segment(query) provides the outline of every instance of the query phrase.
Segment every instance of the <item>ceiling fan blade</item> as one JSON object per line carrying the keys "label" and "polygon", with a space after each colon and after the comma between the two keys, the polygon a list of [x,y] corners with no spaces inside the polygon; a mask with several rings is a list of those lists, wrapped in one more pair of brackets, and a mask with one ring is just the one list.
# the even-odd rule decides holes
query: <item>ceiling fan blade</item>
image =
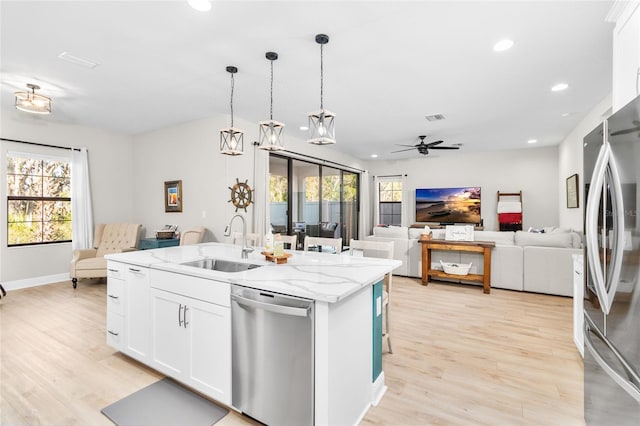
{"label": "ceiling fan blade", "polygon": [[430,148],[432,147],[440,144],[443,143],[443,140],[439,140],[437,141],[431,142],[426,145],[430,147]]}
{"label": "ceiling fan blade", "polygon": [[414,148],[420,145],[418,144],[414,145],[398,144],[394,144],[398,146],[410,147]]}
{"label": "ceiling fan blade", "polygon": [[392,151],[391,153],[395,153],[409,151],[416,149],[413,147],[410,148],[396,151]]}
{"label": "ceiling fan blade", "polygon": [[445,150],[455,150],[459,149],[459,147],[451,146],[432,146],[428,149]]}

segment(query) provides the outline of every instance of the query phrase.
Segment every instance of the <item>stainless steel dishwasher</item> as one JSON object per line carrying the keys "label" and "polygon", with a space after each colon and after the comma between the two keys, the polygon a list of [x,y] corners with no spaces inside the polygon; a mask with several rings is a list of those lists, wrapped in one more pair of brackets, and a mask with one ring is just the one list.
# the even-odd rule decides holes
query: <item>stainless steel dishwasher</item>
{"label": "stainless steel dishwasher", "polygon": [[275,426],[294,426],[313,425],[314,417],[314,302],[310,300],[277,294],[240,286],[232,286],[232,405],[247,415],[265,424]]}

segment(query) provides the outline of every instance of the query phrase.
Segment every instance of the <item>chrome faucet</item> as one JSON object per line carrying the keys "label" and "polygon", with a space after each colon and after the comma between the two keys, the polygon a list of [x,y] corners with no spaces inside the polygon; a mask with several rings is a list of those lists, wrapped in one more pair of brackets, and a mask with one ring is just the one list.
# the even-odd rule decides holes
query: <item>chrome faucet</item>
{"label": "chrome faucet", "polygon": [[248,253],[254,251],[254,248],[247,246],[247,231],[245,218],[240,214],[235,214],[231,219],[225,229],[224,234],[227,237],[231,235],[231,226],[235,218],[239,217],[242,221],[242,242],[241,259],[248,259]]}

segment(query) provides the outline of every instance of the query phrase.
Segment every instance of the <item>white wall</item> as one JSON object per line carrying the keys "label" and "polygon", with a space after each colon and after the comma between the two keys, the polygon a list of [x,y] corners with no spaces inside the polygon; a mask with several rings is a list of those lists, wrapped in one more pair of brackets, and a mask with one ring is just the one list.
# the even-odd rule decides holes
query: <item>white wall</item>
{"label": "white wall", "polygon": [[[225,241],[224,228],[235,213],[235,207],[229,202],[231,193],[229,188],[236,183],[236,177],[241,182],[247,181],[252,190],[256,188],[256,179],[267,179],[267,175],[254,178],[254,161],[260,162],[268,153],[252,145],[258,136],[258,124],[235,118],[235,126],[244,130],[244,155],[232,157],[219,153],[219,130],[228,126],[228,115],[218,115],[162,129],[134,137],[135,179],[134,218],[144,225],[148,236],[153,236],[156,229],[166,224],[178,224],[180,231],[195,226],[205,226],[208,230],[204,241]],[[357,160],[335,151],[328,146],[315,146],[296,136],[300,133],[293,127],[285,136],[285,149],[339,163],[352,167],[361,167]],[[182,180],[183,196],[183,213],[164,213],[164,182],[168,180]],[[253,232],[253,214],[256,208],[252,205],[246,211],[237,211],[246,217],[249,231]],[[233,232],[242,230],[238,220],[233,222]],[[260,200],[259,194],[254,194],[256,200]]]}
{"label": "white wall", "polygon": [[[15,110],[3,111],[0,117],[0,137],[18,140],[70,147],[88,147],[90,174],[95,222],[130,222],[133,218],[133,164],[131,146],[131,137],[109,133],[101,130],[67,124],[54,124],[49,121],[47,116],[33,116]],[[69,264],[71,257],[71,243],[65,243],[39,246],[7,247],[6,226],[0,226],[0,280],[9,289],[68,278]],[[0,141],[0,170],[6,170],[6,151],[34,152],[56,155],[65,154],[64,150],[39,147],[23,144]],[[6,175],[3,171],[0,175],[0,198],[6,200]],[[6,224],[6,206],[0,207],[0,221]]]}
{"label": "white wall", "polygon": [[481,186],[481,216],[484,222],[485,230],[497,230],[497,192],[523,192],[523,228],[558,225],[558,148],[554,146],[548,147],[466,153],[462,150],[441,155],[433,153],[426,157],[393,161],[372,161],[367,165],[372,178],[377,175],[406,175],[404,194],[405,203],[403,225],[410,225],[415,222],[415,188],[425,188]]}
{"label": "white wall", "polygon": [[[611,111],[611,94],[593,108],[589,113],[559,146],[558,154],[559,162],[559,192],[560,196],[559,205],[559,226],[562,228],[572,229],[582,233],[583,229],[584,195],[584,186],[585,178],[583,170],[583,138],[609,115]],[[566,178],[574,174],[578,174],[579,182],[579,195],[578,193],[579,208],[567,208],[566,199]]]}

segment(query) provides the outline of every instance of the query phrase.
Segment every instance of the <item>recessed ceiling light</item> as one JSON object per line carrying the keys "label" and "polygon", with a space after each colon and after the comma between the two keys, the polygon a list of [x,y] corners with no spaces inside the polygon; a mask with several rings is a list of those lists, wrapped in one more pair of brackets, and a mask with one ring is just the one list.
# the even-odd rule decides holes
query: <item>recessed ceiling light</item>
{"label": "recessed ceiling light", "polygon": [[300,125],[299,130],[303,131],[307,131],[310,129],[306,126],[301,126]]}
{"label": "recessed ceiling light", "polygon": [[376,158],[379,156],[376,154],[371,154],[371,158]]}
{"label": "recessed ceiling light", "polygon": [[551,88],[551,91],[555,92],[567,90],[566,89],[570,86],[566,83],[558,83]]}
{"label": "recessed ceiling light", "polygon": [[571,113],[567,112],[563,113],[562,112],[561,117],[567,117],[571,115]]}
{"label": "recessed ceiling light", "polygon": [[533,144],[537,143],[537,139],[531,139],[526,142],[529,144]]}
{"label": "recessed ceiling light", "polygon": [[509,39],[505,39],[498,42],[494,45],[493,50],[497,52],[505,51],[511,48],[514,44],[515,43],[511,40]]}
{"label": "recessed ceiling light", "polygon": [[210,0],[188,0],[188,3],[193,9],[204,12],[211,10],[212,6]]}

